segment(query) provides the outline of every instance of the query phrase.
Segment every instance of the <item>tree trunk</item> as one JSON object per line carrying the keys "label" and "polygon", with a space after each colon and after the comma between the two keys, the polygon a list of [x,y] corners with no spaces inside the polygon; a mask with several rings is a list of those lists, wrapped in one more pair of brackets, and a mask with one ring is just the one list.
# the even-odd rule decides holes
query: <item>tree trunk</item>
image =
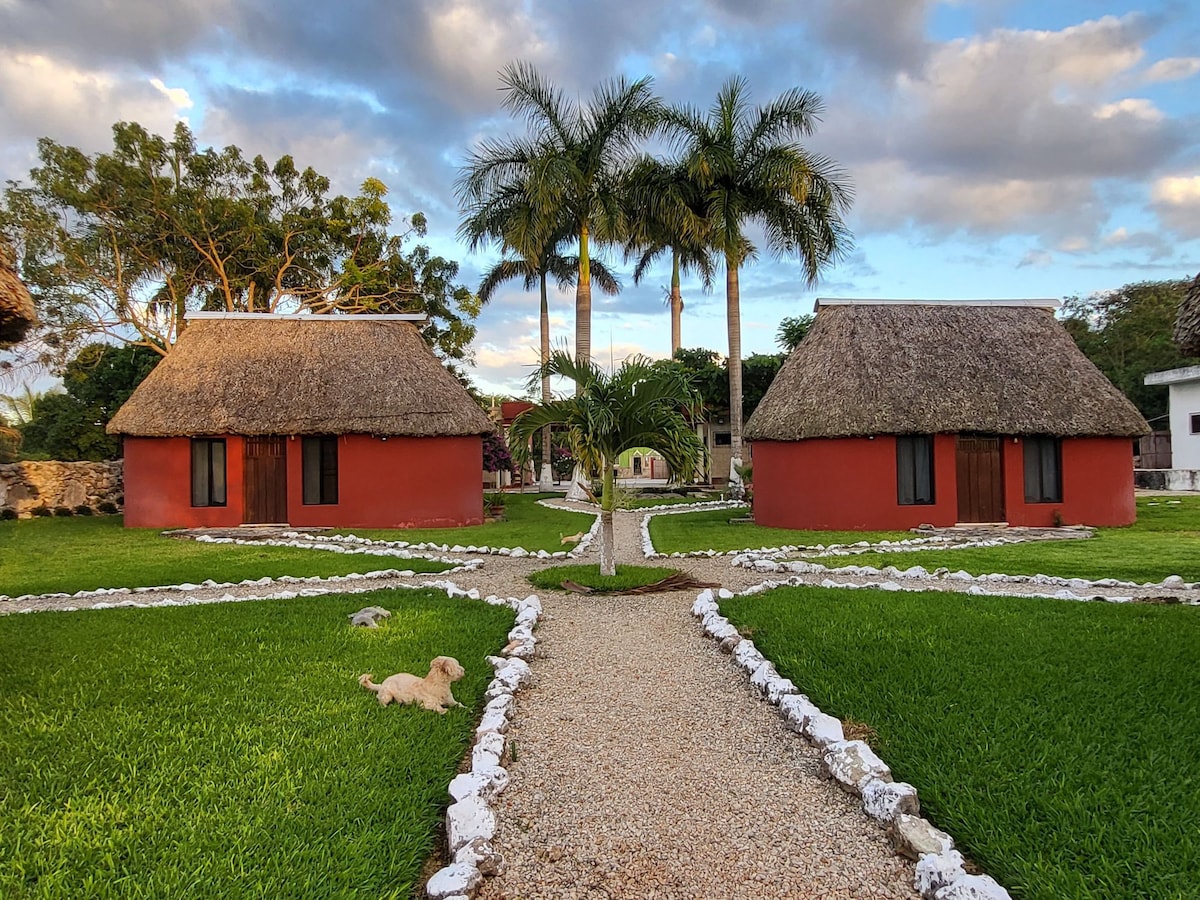
{"label": "tree trunk", "polygon": [[742,456],[742,428],[743,424],[742,401],[742,361],[740,333],[740,300],[738,276],[738,265],[728,253],[726,257],[727,273],[726,281],[727,299],[727,324],[729,351],[727,366],[729,376],[730,398],[731,453],[733,458],[740,460]]}
{"label": "tree trunk", "polygon": [[[540,364],[544,368],[550,354],[550,341],[547,286],[547,275],[544,270],[540,276]],[[543,489],[553,488],[552,446],[551,430],[548,425],[542,428],[542,462],[539,482]],[[551,399],[550,379],[548,375],[543,375],[541,382],[541,392],[543,405],[549,403]]]}
{"label": "tree trunk", "polygon": [[[591,287],[589,253],[589,228],[586,222],[580,226],[579,269],[576,291],[575,327],[576,331],[575,350],[576,360],[585,365],[591,360]],[[576,394],[581,389],[577,383]]]}
{"label": "tree trunk", "polygon": [[612,576],[616,574],[614,529],[613,524],[613,508],[615,504],[615,482],[612,464],[607,459],[604,461],[603,486],[601,501],[600,552],[600,575],[605,576]]}
{"label": "tree trunk", "polygon": [[671,351],[672,359],[681,346],[681,315],[683,307],[680,285],[680,269],[678,252],[672,249],[672,276],[670,300],[671,318]]}

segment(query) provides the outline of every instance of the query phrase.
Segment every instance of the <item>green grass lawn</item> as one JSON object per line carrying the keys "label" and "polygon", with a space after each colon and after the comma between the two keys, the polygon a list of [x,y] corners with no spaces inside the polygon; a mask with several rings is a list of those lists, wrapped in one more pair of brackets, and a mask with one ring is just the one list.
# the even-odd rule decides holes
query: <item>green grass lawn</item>
{"label": "green grass lawn", "polygon": [[572,545],[562,545],[561,536],[589,530],[594,520],[593,515],[549,508],[536,504],[538,499],[561,497],[561,494],[505,494],[505,520],[472,527],[436,529],[343,529],[342,533],[378,540],[407,541],[411,543],[432,542],[450,545],[504,547],[552,551],[570,549]]}
{"label": "green grass lawn", "polygon": [[[504,644],[512,611],[429,591],[396,590],[371,594],[150,609],[121,609],[0,617],[0,786],[0,896],[16,898],[410,897],[434,844],[449,783],[468,749],[491,670],[484,657]],[[454,655],[467,670],[454,695],[469,707],[440,715],[408,706],[383,708],[356,681],[364,671],[381,678],[401,670],[424,674],[434,655]],[[379,630],[351,629],[345,616],[367,604],[384,605],[394,616]]]}
{"label": "green grass lawn", "polygon": [[393,568],[427,572],[446,571],[448,565],[429,561],[365,555],[353,555],[280,547],[209,544],[163,536],[155,529],[123,529],[121,517],[50,517],[0,522],[0,594],[15,596],[30,593],[73,592],[100,588],[149,586],[199,582],[209,579],[224,582],[282,576],[328,576]]}
{"label": "green grass lawn", "polygon": [[[1157,582],[1170,575],[1179,575],[1187,581],[1200,581],[1200,498],[1138,497],[1138,522],[1124,528],[1100,528],[1091,540],[1039,542],[988,548],[883,554],[875,553],[816,560],[832,567],[845,565],[896,566],[903,569],[918,564],[930,570],[943,566],[955,570],[962,569],[972,573],[1043,574],[1096,580],[1110,578],[1140,582]],[[1171,499],[1182,499],[1178,504],[1166,503]]]}
{"label": "green grass lawn", "polygon": [[1200,610],[1188,607],[1078,603],[1026,598],[980,598],[948,593],[914,593],[789,588],[721,602],[722,611],[826,713],[870,724],[879,734],[874,744],[897,778],[916,785],[925,815],[952,835],[961,849],[1020,898],[1196,897],[1200,879],[1200,719],[1196,713],[1196,662],[1200,657]]}
{"label": "green grass lawn", "polygon": [[562,581],[567,580],[601,591],[615,592],[654,583],[678,573],[677,569],[670,568],[623,565],[618,566],[616,576],[605,576],[600,574],[598,565],[563,565],[545,568],[529,574],[528,579],[535,587],[560,590]]}
{"label": "green grass lawn", "polygon": [[849,543],[863,540],[876,541],[885,539],[894,540],[913,537],[912,533],[887,531],[863,532],[804,531],[764,527],[752,524],[730,524],[730,519],[748,514],[748,509],[734,508],[656,516],[650,520],[650,534],[656,550],[662,553],[697,551],[711,549],[723,551],[765,547],[822,545]]}

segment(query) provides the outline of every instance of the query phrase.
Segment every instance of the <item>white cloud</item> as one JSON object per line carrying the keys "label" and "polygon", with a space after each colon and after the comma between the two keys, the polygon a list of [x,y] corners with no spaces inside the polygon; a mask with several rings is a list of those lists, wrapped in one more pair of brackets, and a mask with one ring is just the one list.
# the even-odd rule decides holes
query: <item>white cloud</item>
{"label": "white cloud", "polygon": [[1151,192],[1152,204],[1162,223],[1168,228],[1185,239],[1200,238],[1200,176],[1168,176],[1160,178],[1154,182]]}
{"label": "white cloud", "polygon": [[187,90],[180,88],[169,88],[160,78],[152,78],[150,81],[151,85],[162,94],[178,109],[188,109],[193,108],[194,104]]}
{"label": "white cloud", "polygon": [[1143,81],[1150,83],[1168,81],[1183,80],[1200,73],[1200,57],[1176,57],[1161,60],[1150,66],[1143,74]]}
{"label": "white cloud", "polygon": [[1018,263],[1017,268],[1034,267],[1045,267],[1050,265],[1054,261],[1054,257],[1050,252],[1040,249],[1034,249],[1027,252]]}

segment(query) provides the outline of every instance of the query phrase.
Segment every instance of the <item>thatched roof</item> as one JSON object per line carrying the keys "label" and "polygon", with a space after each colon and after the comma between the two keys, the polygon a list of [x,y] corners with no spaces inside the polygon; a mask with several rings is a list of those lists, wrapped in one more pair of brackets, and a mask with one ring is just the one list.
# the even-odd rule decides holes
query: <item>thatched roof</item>
{"label": "thatched roof", "polygon": [[792,352],[747,424],[744,435],[750,440],[793,440],[818,437],[979,432],[1007,435],[1138,436],[1150,430],[1136,408],[1082,353],[1053,315],[1054,301],[981,301],[977,304],[909,301],[820,301],[815,321],[802,343]]}
{"label": "thatched roof", "polygon": [[190,320],[171,353],[151,373],[109,423],[109,433],[145,436],[304,434],[357,434],[416,436],[472,435],[494,430],[491,422],[462,386],[436,358],[411,322],[383,316],[311,316],[287,317],[228,316]]}
{"label": "thatched roof", "polygon": [[1179,307],[1174,332],[1174,339],[1182,353],[1192,356],[1200,356],[1200,273],[1192,283]]}
{"label": "thatched roof", "polygon": [[26,288],[9,262],[5,249],[0,241],[0,345],[11,344],[21,340],[35,319],[35,312],[32,300]]}

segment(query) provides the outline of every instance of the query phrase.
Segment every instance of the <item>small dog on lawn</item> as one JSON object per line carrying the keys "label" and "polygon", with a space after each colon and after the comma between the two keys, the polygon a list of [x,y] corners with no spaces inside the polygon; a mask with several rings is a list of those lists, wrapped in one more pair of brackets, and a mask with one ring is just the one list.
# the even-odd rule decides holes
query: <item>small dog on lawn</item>
{"label": "small dog on lawn", "polygon": [[444,715],[449,707],[462,706],[452,695],[451,683],[461,679],[465,673],[463,667],[452,657],[439,656],[432,661],[428,675],[424,678],[406,673],[393,674],[378,685],[372,682],[370,673],[361,675],[358,682],[364,687],[375,692],[380,704],[385,706],[390,702],[418,704],[424,708]]}

